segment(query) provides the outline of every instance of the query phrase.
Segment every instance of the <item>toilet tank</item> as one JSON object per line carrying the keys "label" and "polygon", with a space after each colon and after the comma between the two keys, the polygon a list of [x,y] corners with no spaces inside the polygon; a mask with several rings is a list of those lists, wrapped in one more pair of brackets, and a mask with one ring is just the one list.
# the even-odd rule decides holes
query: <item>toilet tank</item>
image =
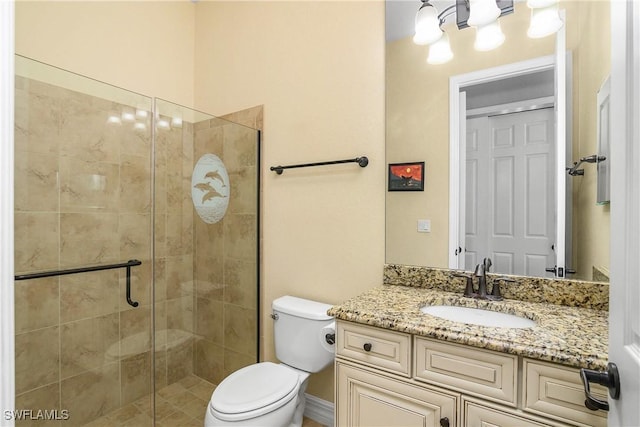
{"label": "toilet tank", "polygon": [[282,363],[307,372],[319,372],[334,361],[334,346],[327,343],[324,336],[329,330],[322,328],[333,327],[334,318],[325,314],[332,305],[290,296],[284,296],[274,300],[272,306],[274,321],[274,337],[276,356]]}

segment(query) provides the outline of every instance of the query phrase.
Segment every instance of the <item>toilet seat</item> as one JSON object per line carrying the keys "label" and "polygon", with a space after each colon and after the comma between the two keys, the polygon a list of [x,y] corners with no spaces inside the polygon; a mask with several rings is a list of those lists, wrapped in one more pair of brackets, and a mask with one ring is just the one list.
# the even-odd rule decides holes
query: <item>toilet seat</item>
{"label": "toilet seat", "polygon": [[297,395],[300,381],[299,376],[294,370],[271,362],[262,362],[242,368],[223,380],[215,390],[211,398],[209,408],[217,418],[227,421],[236,421],[254,418],[273,411],[286,404]]}

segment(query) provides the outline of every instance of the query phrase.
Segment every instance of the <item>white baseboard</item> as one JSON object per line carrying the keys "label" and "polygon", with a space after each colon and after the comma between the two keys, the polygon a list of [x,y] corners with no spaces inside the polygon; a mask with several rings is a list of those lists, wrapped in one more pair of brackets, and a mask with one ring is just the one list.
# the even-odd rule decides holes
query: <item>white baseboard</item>
{"label": "white baseboard", "polygon": [[330,427],[334,427],[334,404],[332,403],[309,394],[305,394],[306,402],[305,407],[304,416],[313,420],[323,425]]}

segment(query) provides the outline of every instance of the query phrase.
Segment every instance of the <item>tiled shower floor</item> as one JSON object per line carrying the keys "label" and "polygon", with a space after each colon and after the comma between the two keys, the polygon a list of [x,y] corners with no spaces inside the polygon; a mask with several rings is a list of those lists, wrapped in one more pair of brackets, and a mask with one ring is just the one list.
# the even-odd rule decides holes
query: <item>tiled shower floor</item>
{"label": "tiled shower floor", "polygon": [[[208,382],[196,376],[192,375],[159,390],[156,395],[156,427],[203,427],[204,414],[215,385]],[[139,400],[89,423],[84,427],[146,427],[151,425],[151,404],[149,396]],[[323,427],[322,425],[312,420],[304,418],[303,427]]]}
{"label": "tiled shower floor", "polygon": [[[191,375],[158,391],[156,395],[156,427],[202,427],[205,410],[215,385],[195,376]],[[145,397],[137,401],[108,414],[86,425],[86,427],[113,427],[117,426],[128,427],[143,427],[151,425],[151,402],[149,397]]]}

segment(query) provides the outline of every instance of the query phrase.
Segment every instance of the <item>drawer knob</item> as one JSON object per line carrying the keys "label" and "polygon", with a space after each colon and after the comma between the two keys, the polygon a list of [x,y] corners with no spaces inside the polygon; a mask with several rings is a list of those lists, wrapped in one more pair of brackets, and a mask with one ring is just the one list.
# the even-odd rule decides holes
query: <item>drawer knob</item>
{"label": "drawer knob", "polygon": [[366,343],[363,345],[363,349],[367,352],[369,352],[372,348],[372,344],[370,343]]}
{"label": "drawer knob", "polygon": [[444,417],[440,419],[440,426],[443,427],[449,427],[450,425],[449,419],[446,417]]}

